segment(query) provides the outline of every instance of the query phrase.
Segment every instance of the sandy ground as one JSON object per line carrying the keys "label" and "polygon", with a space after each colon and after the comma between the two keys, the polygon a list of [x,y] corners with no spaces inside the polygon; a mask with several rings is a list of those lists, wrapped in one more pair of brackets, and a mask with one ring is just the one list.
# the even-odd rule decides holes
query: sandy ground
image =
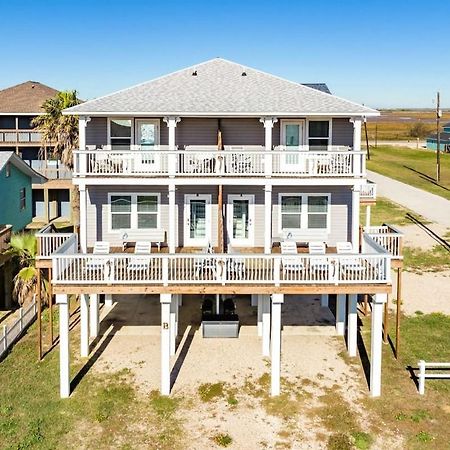
{"label": "sandy ground", "polygon": [[[282,369],[283,383],[290,383],[290,390],[305,398],[300,412],[291,418],[284,418],[268,413],[259,397],[245,390],[246,382],[256,383],[259,378],[270,373],[270,362],[261,355],[262,347],[261,338],[257,337],[256,308],[250,306],[250,299],[243,296],[237,300],[237,309],[242,324],[239,339],[203,339],[199,330],[200,317],[200,299],[189,295],[180,309],[180,339],[176,355],[172,359],[173,395],[184,398],[190,406],[181,410],[180,415],[186,435],[186,440],[192,449],[207,449],[216,448],[211,439],[217,433],[228,433],[233,439],[232,449],[286,448],[305,449],[326,449],[325,441],[330,432],[323,428],[314,412],[321,404],[319,397],[333,388],[349,402],[348,407],[354,410],[363,429],[368,428],[363,424],[370,419],[358,400],[368,396],[368,388],[359,358],[350,363],[343,358],[346,352],[344,340],[334,334],[334,317],[328,308],[321,308],[319,299],[312,296],[286,296],[282,311],[282,321],[286,328],[282,335]],[[159,336],[160,304],[157,296],[121,296],[111,309],[103,309],[101,329],[102,337],[95,350],[93,370],[100,372],[130,369],[137,386],[143,396],[160,387],[160,341]],[[204,383],[224,383],[234,392],[239,405],[231,407],[224,398],[211,402],[200,402],[197,388]],[[396,448],[397,444],[393,436],[385,434],[379,437],[379,447]]]}
{"label": "sandy ground", "polygon": [[[422,149],[426,150],[426,141],[422,140],[417,141],[417,139],[413,139],[409,140],[378,140],[377,144],[381,146],[385,145],[394,146],[404,147],[416,149]],[[369,145],[374,146],[376,141],[373,140],[369,140]],[[362,142],[362,146],[365,148],[366,144],[364,139]]]}
{"label": "sandy ground", "polygon": [[[428,232],[423,228],[415,224],[403,226],[395,226],[398,230],[404,233],[404,247],[417,247],[421,248],[425,250],[430,249],[437,245],[438,245],[438,241]],[[440,225],[436,223],[426,224],[426,227],[439,236],[443,236],[449,231],[447,227]]]}

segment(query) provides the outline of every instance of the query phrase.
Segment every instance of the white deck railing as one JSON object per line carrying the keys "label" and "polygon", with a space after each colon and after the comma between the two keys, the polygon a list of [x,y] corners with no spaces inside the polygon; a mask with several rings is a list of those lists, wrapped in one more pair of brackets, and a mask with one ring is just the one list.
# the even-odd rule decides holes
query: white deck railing
{"label": "white deck railing", "polygon": [[[419,382],[419,394],[424,395],[425,391],[425,381],[427,378],[432,379],[450,379],[450,373],[437,373],[436,370],[444,371],[450,371],[450,363],[436,362],[425,362],[424,360],[420,360],[418,364],[419,366],[419,374],[418,378]],[[431,372],[426,372],[426,368],[431,369]]]}
{"label": "white deck railing", "polygon": [[75,235],[72,233],[59,233],[55,232],[54,226],[51,224],[44,226],[37,234],[36,232],[37,244],[37,255],[38,259],[50,259],[51,255],[63,244],[70,238]]}
{"label": "white deck railing", "polygon": [[390,282],[390,256],[385,253],[344,255],[331,254],[319,255],[300,254],[286,257],[280,254],[265,255],[251,254],[155,254],[147,255],[121,254],[99,255],[74,253],[61,247],[52,257],[53,265],[53,284],[158,284],[163,285],[196,284],[270,284],[278,286],[284,284],[349,284],[362,283],[377,284]]}
{"label": "white deck railing", "polygon": [[376,191],[376,184],[374,183],[369,182],[362,185],[361,184],[360,191],[360,198],[363,200],[370,200],[375,201],[377,192]]}
{"label": "white deck railing", "polygon": [[403,241],[404,234],[394,227],[388,224],[384,224],[381,226],[376,226],[364,227],[364,231],[372,240],[376,242],[391,255],[398,259],[403,259],[402,253]]}
{"label": "white deck railing", "polygon": [[74,152],[74,176],[82,177],[89,176],[137,176],[219,177],[262,176],[285,177],[295,176],[314,177],[364,177],[366,173],[364,152],[347,150],[311,151],[300,150],[296,151],[243,151],[229,150],[219,151],[190,149],[181,151],[157,150],[91,150]]}

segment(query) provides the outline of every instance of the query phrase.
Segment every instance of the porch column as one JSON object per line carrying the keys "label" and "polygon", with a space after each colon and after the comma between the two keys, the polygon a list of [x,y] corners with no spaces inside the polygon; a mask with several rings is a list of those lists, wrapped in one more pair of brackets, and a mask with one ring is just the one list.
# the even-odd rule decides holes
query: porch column
{"label": "porch column", "polygon": [[109,308],[113,306],[113,298],[112,294],[105,294],[105,302],[104,300],[105,307],[107,307]]}
{"label": "porch column", "polygon": [[177,214],[176,213],[176,191],[174,183],[170,183],[168,187],[169,211],[168,239],[169,253],[175,253],[176,247]]}
{"label": "porch column", "polygon": [[383,316],[383,312],[384,304],[387,300],[387,294],[376,294],[373,298],[372,305],[371,328],[371,351],[370,374],[370,391],[372,397],[377,397],[381,395],[381,374],[382,352],[382,338]]}
{"label": "porch column", "polygon": [[263,330],[262,321],[262,313],[263,295],[261,294],[257,294],[257,331],[258,337],[262,337],[262,328]]}
{"label": "porch column", "polygon": [[98,294],[90,294],[89,313],[89,321],[90,337],[95,339],[98,335],[99,331],[99,299]]}
{"label": "porch column", "polygon": [[272,294],[272,309],[271,354],[271,395],[275,396],[280,394],[280,383],[281,361],[281,306],[284,301],[284,294]]}
{"label": "porch column", "polygon": [[349,297],[348,311],[347,330],[347,338],[348,352],[350,357],[355,357],[357,354],[357,322],[358,318],[357,313],[357,295],[352,293]]}
{"label": "porch column", "polygon": [[[176,129],[177,123],[181,121],[180,117],[170,116],[168,117],[164,117],[163,120],[167,125],[168,129],[168,142],[169,150],[173,152],[176,150]],[[168,170],[170,176],[174,176],[176,172],[177,166],[177,155],[174,153],[170,153],[168,160]]]}
{"label": "porch column", "polygon": [[59,306],[59,331],[60,339],[59,337],[60,347],[60,398],[68,398],[70,395],[70,366],[69,329],[69,299],[67,294],[56,294],[56,302]]}
{"label": "porch column", "polygon": [[[86,129],[87,125],[91,118],[87,116],[79,116],[79,150],[86,150]],[[77,168],[76,159],[75,160],[75,165],[74,169],[75,173],[79,173],[81,175],[85,175],[87,171],[87,154],[80,154],[78,162],[79,166]]]}
{"label": "porch column", "polygon": [[[263,123],[265,130],[265,149],[268,153],[272,151],[272,131],[274,124],[279,120],[274,117],[262,117],[259,122]],[[270,176],[272,173],[272,161],[271,154],[267,154],[264,160],[265,166],[265,172],[266,176]]]}
{"label": "porch column", "polygon": [[361,149],[361,128],[362,122],[361,118],[351,118],[350,121],[353,125],[353,150],[356,151],[360,151]]}
{"label": "porch column", "polygon": [[170,315],[172,296],[171,294],[160,294],[161,312],[161,395],[170,395],[170,344],[171,332]]}
{"label": "porch column", "polygon": [[79,231],[80,237],[80,247],[82,253],[87,253],[87,190],[85,185],[79,185],[79,194],[80,207],[79,205],[80,217]]}
{"label": "porch column", "polygon": [[174,356],[176,352],[176,342],[177,332],[178,300],[178,295],[174,294],[172,300],[170,304],[170,356]]}
{"label": "porch column", "polygon": [[44,202],[44,220],[46,224],[49,223],[50,219],[49,208],[49,192],[48,188],[44,188],[43,190]]}
{"label": "porch column", "polygon": [[371,205],[367,205],[366,208],[366,227],[370,227],[371,219]]}
{"label": "porch column", "polygon": [[270,322],[271,318],[270,305],[270,295],[262,295],[262,355],[266,357],[270,357],[270,331],[271,327]]}
{"label": "porch column", "polygon": [[321,307],[328,307],[329,305],[329,294],[322,294],[321,297]]}
{"label": "porch column", "polygon": [[360,231],[359,233],[360,221],[360,186],[354,186],[352,190],[352,228],[351,239],[354,252],[359,253],[360,235],[359,237]]}
{"label": "porch column", "polygon": [[80,335],[81,333],[80,340],[80,353],[81,357],[87,357],[89,354],[89,294],[80,294]]}
{"label": "porch column", "polygon": [[272,249],[272,185],[266,182],[264,191],[265,191],[264,216],[264,222],[265,220],[264,229],[264,248],[265,254],[270,254]]}
{"label": "porch column", "polygon": [[342,335],[343,337],[345,330],[345,324],[346,302],[346,295],[344,294],[338,294],[337,296],[336,307],[336,331],[338,335]]}

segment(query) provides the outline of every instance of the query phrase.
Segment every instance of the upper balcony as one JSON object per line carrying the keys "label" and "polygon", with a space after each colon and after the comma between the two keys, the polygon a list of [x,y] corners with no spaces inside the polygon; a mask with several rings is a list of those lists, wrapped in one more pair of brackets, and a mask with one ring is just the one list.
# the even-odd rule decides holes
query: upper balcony
{"label": "upper balcony", "polygon": [[276,147],[275,150],[266,151],[263,146],[226,146],[224,150],[219,150],[214,146],[190,146],[182,150],[173,150],[166,146],[148,147],[134,146],[129,150],[121,150],[106,148],[74,151],[74,177],[105,178],[166,178],[207,178],[211,179],[242,178],[315,178],[362,178],[366,176],[365,153],[361,151],[352,151],[349,147],[339,146],[329,146],[321,150],[316,147],[303,146],[295,147]]}
{"label": "upper balcony", "polygon": [[36,130],[30,129],[0,129],[0,146],[39,146],[41,142],[42,136],[40,132]]}

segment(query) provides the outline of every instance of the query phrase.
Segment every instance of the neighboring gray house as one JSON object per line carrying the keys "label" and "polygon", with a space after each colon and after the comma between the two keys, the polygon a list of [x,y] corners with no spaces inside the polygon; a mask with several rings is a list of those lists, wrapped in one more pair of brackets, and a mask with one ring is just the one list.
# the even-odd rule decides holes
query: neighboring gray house
{"label": "neighboring gray house", "polygon": [[[74,182],[80,190],[80,250],[75,235],[52,255],[53,289],[60,307],[61,363],[61,396],[69,396],[68,294],[81,294],[81,355],[89,355],[88,313],[90,307],[90,330],[98,330],[98,295],[119,301],[124,294],[159,294],[161,303],[161,393],[170,393],[170,366],[175,347],[178,311],[184,294],[201,294],[218,296],[210,312],[214,318],[226,311],[220,300],[237,292],[250,295],[258,310],[257,320],[262,340],[263,354],[272,358],[271,394],[278,395],[280,388],[280,369],[281,309],[285,294],[317,294],[325,308],[330,294],[337,297],[336,329],[338,334],[344,334],[346,317],[349,354],[356,357],[357,316],[356,311],[357,294],[374,294],[371,364],[371,392],[375,397],[381,393],[381,313],[390,288],[390,254],[366,232],[360,237],[360,200],[371,189],[366,182],[365,154],[360,147],[362,119],[379,115],[377,111],[330,94],[328,89],[302,85],[223,59],[214,59],[84,103],[64,111],[80,117],[80,150],[75,152]],[[143,256],[132,253],[136,242],[152,242],[152,252]],[[92,256],[93,249],[107,254]]]}

